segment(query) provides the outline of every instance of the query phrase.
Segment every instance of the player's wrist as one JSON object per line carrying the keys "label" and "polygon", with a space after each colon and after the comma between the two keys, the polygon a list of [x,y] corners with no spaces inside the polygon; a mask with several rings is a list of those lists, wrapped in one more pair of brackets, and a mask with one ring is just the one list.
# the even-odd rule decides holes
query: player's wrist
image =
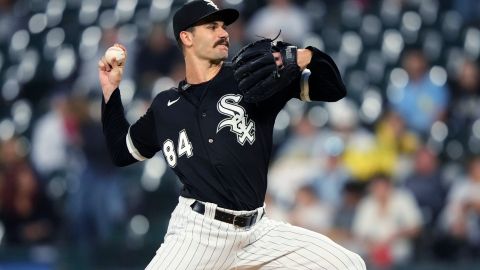
{"label": "player's wrist", "polygon": [[311,61],[312,57],[313,54],[311,50],[307,49],[297,49],[297,64],[300,68],[303,71]]}
{"label": "player's wrist", "polygon": [[103,95],[105,103],[106,104],[107,104],[115,90],[119,89],[118,88],[118,86],[112,89],[106,89],[108,90],[103,89]]}

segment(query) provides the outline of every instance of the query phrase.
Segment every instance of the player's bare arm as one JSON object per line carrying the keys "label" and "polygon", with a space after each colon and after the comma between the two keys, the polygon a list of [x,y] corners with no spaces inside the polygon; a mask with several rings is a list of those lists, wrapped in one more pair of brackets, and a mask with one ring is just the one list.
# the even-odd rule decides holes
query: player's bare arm
{"label": "player's bare arm", "polygon": [[302,71],[306,69],[307,65],[310,64],[312,57],[312,51],[311,51],[307,49],[298,49],[297,52],[297,64],[300,68]]}

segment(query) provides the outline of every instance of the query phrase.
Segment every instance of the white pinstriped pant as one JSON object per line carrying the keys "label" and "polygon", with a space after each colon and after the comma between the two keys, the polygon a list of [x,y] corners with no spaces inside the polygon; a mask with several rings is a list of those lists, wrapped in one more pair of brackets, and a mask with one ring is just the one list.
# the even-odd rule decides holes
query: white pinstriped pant
{"label": "white pinstriped pant", "polygon": [[[298,227],[286,223],[275,221],[265,216],[249,229],[237,228],[233,225],[213,219],[216,205],[211,203],[205,203],[205,214],[201,215],[192,210],[190,206],[195,200],[180,197],[179,202],[172,215],[164,242],[157,251],[154,257],[145,270],[164,269],[281,269],[295,269],[362,270],[366,269],[364,261],[356,254],[342,247],[323,235]],[[235,211],[219,208],[220,210],[234,214],[242,214],[249,213],[249,211]],[[263,208],[259,208],[259,216],[263,213]]]}

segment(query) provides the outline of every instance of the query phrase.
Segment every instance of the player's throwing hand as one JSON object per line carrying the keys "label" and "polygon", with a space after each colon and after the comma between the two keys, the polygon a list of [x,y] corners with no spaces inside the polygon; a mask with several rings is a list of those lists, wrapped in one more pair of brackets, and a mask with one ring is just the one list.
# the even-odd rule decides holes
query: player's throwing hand
{"label": "player's throwing hand", "polygon": [[[126,60],[127,56],[127,50],[122,44],[116,44],[107,50],[106,55],[101,58],[98,63],[99,75],[100,82],[104,97],[106,103],[109,99],[114,90],[118,87],[121,81]],[[107,55],[112,48],[117,50],[119,49],[123,50],[124,59],[116,59],[121,56],[115,57],[111,57]]]}

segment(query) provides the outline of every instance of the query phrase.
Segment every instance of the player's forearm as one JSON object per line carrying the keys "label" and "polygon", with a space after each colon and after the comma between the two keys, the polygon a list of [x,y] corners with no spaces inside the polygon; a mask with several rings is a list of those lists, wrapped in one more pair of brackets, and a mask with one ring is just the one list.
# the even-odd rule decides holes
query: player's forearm
{"label": "player's forearm", "polygon": [[[309,89],[309,95],[311,100],[322,101],[336,101],[346,96],[346,89],[341,77],[340,73],[335,63],[332,58],[323,52],[313,47],[308,46],[306,50],[310,50],[312,54],[309,63],[305,66],[311,73],[308,79]],[[303,56],[304,61],[308,60],[308,54]]]}
{"label": "player's forearm", "polygon": [[118,166],[125,166],[137,162],[129,153],[126,143],[126,135],[130,126],[124,115],[124,111],[120,96],[120,91],[117,89],[110,94],[108,102],[104,96],[104,101],[102,103],[102,119],[103,131],[109,152],[114,164]]}

